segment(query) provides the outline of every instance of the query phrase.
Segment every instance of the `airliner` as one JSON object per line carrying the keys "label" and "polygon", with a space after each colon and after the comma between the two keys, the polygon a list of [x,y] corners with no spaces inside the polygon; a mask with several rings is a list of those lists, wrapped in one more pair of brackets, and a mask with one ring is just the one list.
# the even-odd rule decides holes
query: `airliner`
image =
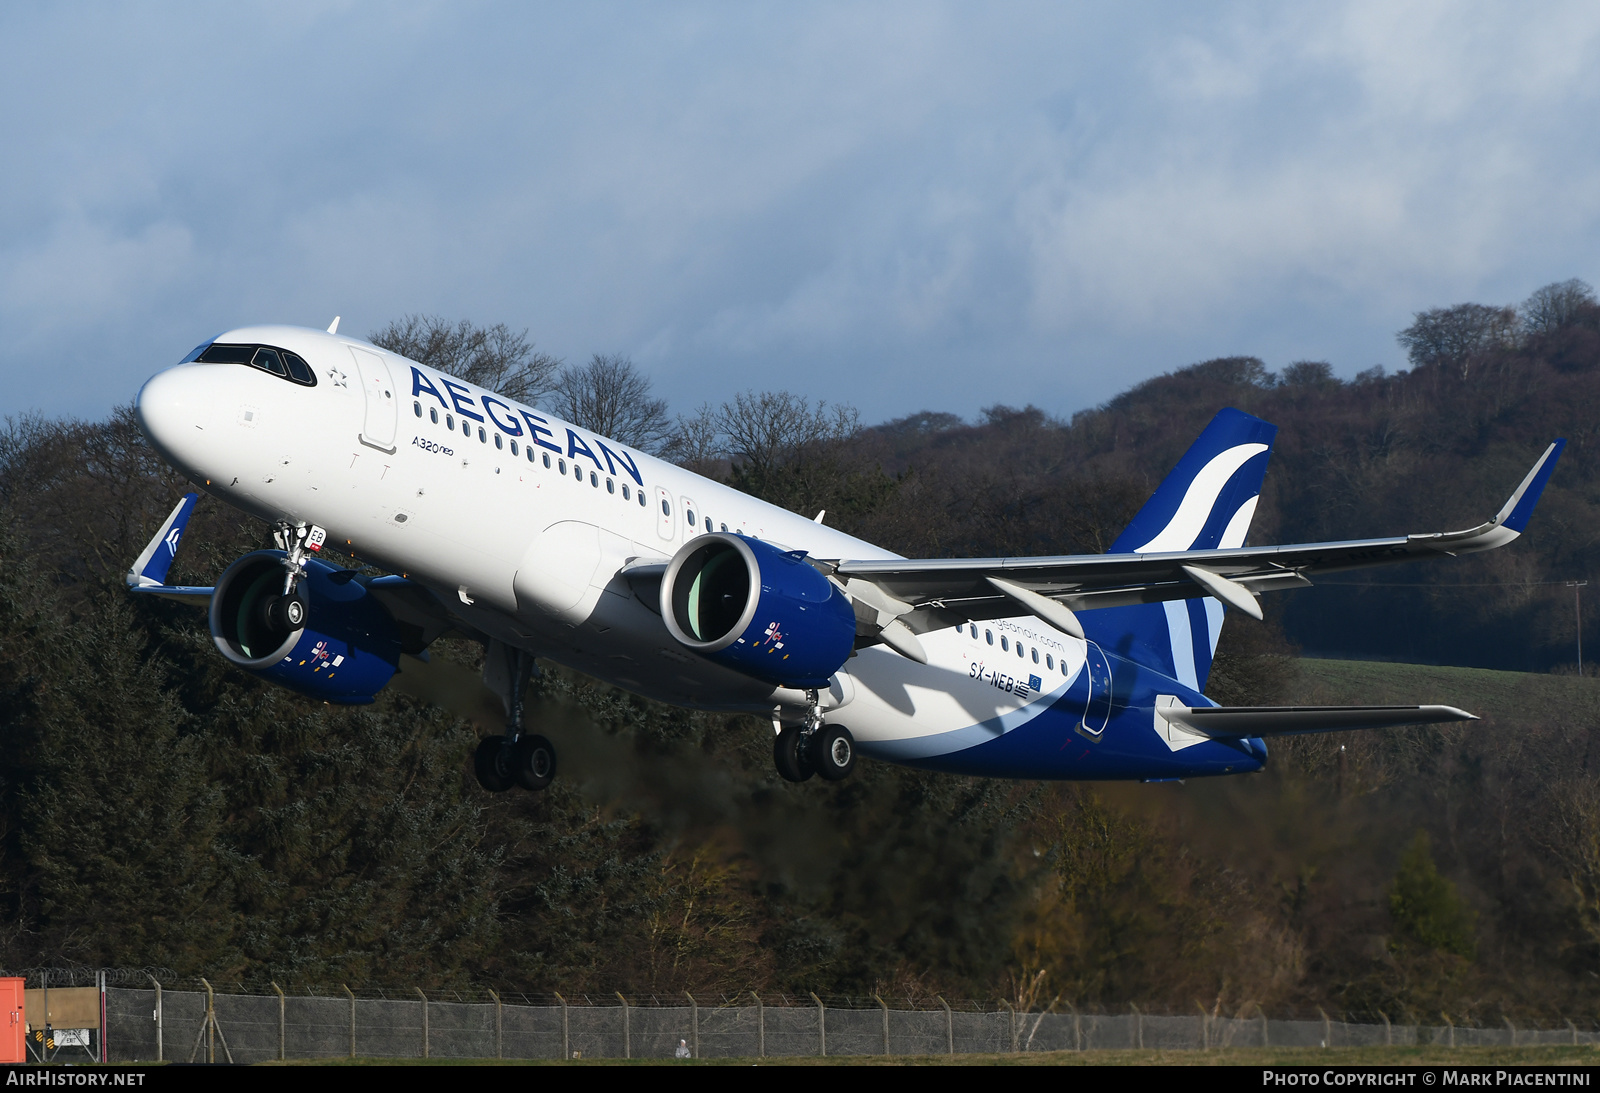
{"label": "airliner", "polygon": [[[1219,412],[1105,555],[911,560],[618,442],[337,331],[328,331],[275,325],[238,328],[207,341],[143,385],[136,418],[155,449],[200,490],[271,523],[276,546],[240,556],[208,588],[164,583],[199,492],[186,494],[126,575],[131,591],[204,605],[217,652],[240,669],[331,704],[368,704],[388,686],[492,723],[473,757],[484,790],[544,789],[556,772],[555,746],[525,719],[524,696],[541,660],[681,708],[752,713],[771,725],[775,769],[787,781],[848,778],[859,756],[938,771],[999,778],[1161,781],[1262,770],[1271,736],[1472,720],[1455,706],[1221,707],[1203,693],[1227,611],[1262,618],[1261,594],[1304,586],[1321,574],[1500,548],[1522,533],[1565,442],[1551,442],[1494,518],[1468,530],[1298,545],[1245,546],[1277,427],[1232,408]],[[484,645],[481,676],[428,652],[448,632]],[[361,563],[352,569],[322,560],[325,547]]]}

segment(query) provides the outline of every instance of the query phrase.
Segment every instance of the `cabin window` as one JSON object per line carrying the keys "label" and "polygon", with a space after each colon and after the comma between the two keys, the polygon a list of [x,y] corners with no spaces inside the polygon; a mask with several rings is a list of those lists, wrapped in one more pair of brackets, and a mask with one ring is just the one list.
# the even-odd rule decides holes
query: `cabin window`
{"label": "cabin window", "polygon": [[501,434],[496,433],[493,440],[498,451],[503,449],[503,443]]}
{"label": "cabin window", "polygon": [[1040,654],[1036,647],[1031,650],[1031,658],[1034,664],[1040,663]]}
{"label": "cabin window", "polygon": [[486,430],[480,426],[477,431],[480,442],[487,443],[487,437]]}
{"label": "cabin window", "polygon": [[431,423],[437,424],[439,420],[439,413],[437,408],[430,407],[429,414]]}
{"label": "cabin window", "polygon": [[1003,651],[1009,651],[1009,644],[1007,635],[1002,635],[1000,639],[1000,646]]}
{"label": "cabin window", "polygon": [[416,417],[421,418],[422,416],[422,409],[420,401],[414,401],[414,413]]}
{"label": "cabin window", "polygon": [[687,523],[692,528],[696,522],[695,513],[691,510],[686,510]]}
{"label": "cabin window", "polygon": [[608,477],[606,480],[606,487],[608,494],[614,494],[616,491],[614,480]]}
{"label": "cabin window", "polygon": [[645,494],[642,490],[637,493],[637,500],[640,507],[645,507],[647,503]]}
{"label": "cabin window", "polygon": [[563,476],[567,473],[567,466],[564,459],[557,459],[558,473]]}
{"label": "cabin window", "polygon": [[978,632],[975,623],[969,625],[970,636],[975,640],[978,636]]}
{"label": "cabin window", "polygon": [[670,501],[664,497],[661,502],[661,508],[663,516],[670,516]]}
{"label": "cabin window", "polygon": [[[551,466],[551,457],[548,453],[544,453],[542,458],[543,466],[548,470]],[[529,451],[532,455],[532,450],[530,447]],[[562,469],[562,473],[564,473],[564,466]]]}
{"label": "cabin window", "polygon": [[462,423],[464,435],[470,437],[471,433],[471,426],[470,422],[464,419]]}
{"label": "cabin window", "polygon": [[1045,662],[1047,669],[1054,669],[1053,655],[1047,653],[1045,657]]}
{"label": "cabin window", "polygon": [[625,501],[631,499],[630,487],[625,482],[622,486],[622,496]]}
{"label": "cabin window", "polygon": [[581,483],[584,475],[583,469],[574,462],[573,471],[575,479]]}
{"label": "cabin window", "polygon": [[994,643],[994,638],[992,630],[985,629],[985,637],[987,644],[992,646]]}
{"label": "cabin window", "polygon": [[510,450],[513,457],[519,456],[519,448],[518,443],[515,439],[510,442]]}
{"label": "cabin window", "polygon": [[598,488],[599,482],[597,474],[591,471],[589,476],[591,487]]}
{"label": "cabin window", "polygon": [[713,524],[710,518],[704,518],[704,528],[707,533],[711,533],[713,530]]}
{"label": "cabin window", "polygon": [[729,529],[725,523],[719,524],[721,533],[727,533]]}
{"label": "cabin window", "polygon": [[528,462],[531,464],[536,462],[535,453],[534,448],[530,445],[525,450],[525,454]]}
{"label": "cabin window", "polygon": [[446,423],[447,429],[453,432],[455,423],[452,415],[448,413],[446,415]]}
{"label": "cabin window", "polygon": [[1025,658],[1026,652],[1019,640],[1016,646],[1016,651],[1019,658]]}

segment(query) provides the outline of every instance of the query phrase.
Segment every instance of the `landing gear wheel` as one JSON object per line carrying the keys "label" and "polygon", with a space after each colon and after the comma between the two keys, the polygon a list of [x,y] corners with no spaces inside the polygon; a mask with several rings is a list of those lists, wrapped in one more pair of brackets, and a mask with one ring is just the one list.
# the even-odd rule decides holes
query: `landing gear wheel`
{"label": "landing gear wheel", "polygon": [[545,738],[537,734],[523,736],[512,746],[509,764],[517,784],[529,791],[544,790],[551,782],[556,772],[556,754],[552,744]]}
{"label": "landing gear wheel", "polygon": [[776,769],[782,778],[790,782],[799,783],[808,780],[816,772],[810,756],[812,749],[806,736],[800,726],[788,726],[781,731],[775,739],[773,752]]}
{"label": "landing gear wheel", "polygon": [[510,765],[505,736],[496,735],[482,738],[474,754],[474,772],[481,787],[490,792],[498,793],[508,791],[515,781]]}
{"label": "landing gear wheel", "polygon": [[825,780],[839,781],[848,777],[853,770],[856,756],[853,738],[848,729],[837,725],[825,726],[814,734],[810,751],[817,771]]}
{"label": "landing gear wheel", "polygon": [[261,607],[263,621],[271,632],[286,635],[304,626],[309,613],[306,601],[296,594],[268,598]]}

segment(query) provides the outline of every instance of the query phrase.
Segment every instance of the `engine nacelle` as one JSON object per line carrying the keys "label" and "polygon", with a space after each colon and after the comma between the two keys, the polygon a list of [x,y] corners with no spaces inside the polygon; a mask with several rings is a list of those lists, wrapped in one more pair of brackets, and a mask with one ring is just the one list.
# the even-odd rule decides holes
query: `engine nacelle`
{"label": "engine nacelle", "polygon": [[360,581],[314,558],[304,561],[306,575],[296,592],[309,608],[304,627],[292,628],[275,619],[267,607],[282,594],[284,576],[283,551],[257,551],[237,559],[217,582],[210,604],[209,623],[216,647],[228,661],[291,689],[337,704],[368,704],[396,673],[403,640],[391,615]]}
{"label": "engine nacelle", "polygon": [[824,687],[853,651],[856,632],[855,611],[842,591],[805,560],[803,552],[786,552],[763,541],[729,533],[715,533],[697,537],[677,552],[661,582],[661,614],[675,639],[709,659],[771,684],[803,688]]}

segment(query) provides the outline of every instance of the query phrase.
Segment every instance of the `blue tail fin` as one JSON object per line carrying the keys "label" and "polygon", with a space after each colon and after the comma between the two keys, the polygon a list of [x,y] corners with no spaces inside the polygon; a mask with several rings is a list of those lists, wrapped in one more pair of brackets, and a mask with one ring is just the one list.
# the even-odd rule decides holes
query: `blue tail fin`
{"label": "blue tail fin", "polygon": [[[1235,409],[1224,409],[1214,418],[1110,549],[1110,553],[1150,553],[1243,546],[1262,486],[1277,427]],[[1221,603],[1209,597],[1086,611],[1080,617],[1087,636],[1099,644],[1201,691],[1206,684],[1225,612]]]}

